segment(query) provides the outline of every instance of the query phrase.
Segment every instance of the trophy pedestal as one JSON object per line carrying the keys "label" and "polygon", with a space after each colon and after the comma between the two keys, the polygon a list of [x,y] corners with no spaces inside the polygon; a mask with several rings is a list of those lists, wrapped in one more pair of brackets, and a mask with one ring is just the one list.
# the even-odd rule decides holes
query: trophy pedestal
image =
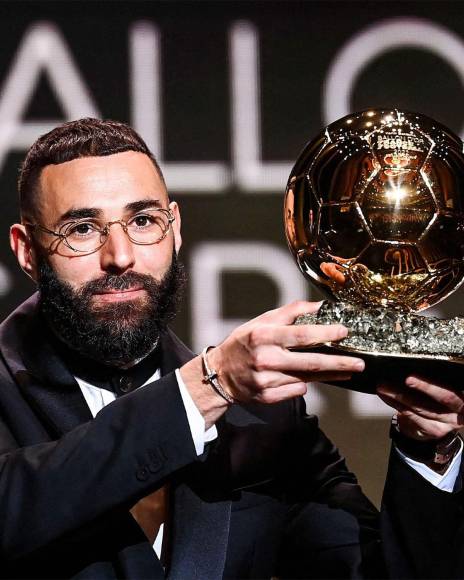
{"label": "trophy pedestal", "polygon": [[342,324],[349,328],[349,335],[340,342],[321,345],[311,348],[297,350],[308,350],[330,354],[352,355],[363,359],[367,365],[363,373],[354,373],[351,380],[334,383],[338,386],[367,393],[375,393],[376,387],[383,380],[402,384],[406,377],[413,374],[434,382],[441,383],[459,390],[464,389],[464,318],[442,319],[417,315],[379,307],[362,307],[342,302],[336,303],[324,302],[317,313],[299,316],[294,324]]}

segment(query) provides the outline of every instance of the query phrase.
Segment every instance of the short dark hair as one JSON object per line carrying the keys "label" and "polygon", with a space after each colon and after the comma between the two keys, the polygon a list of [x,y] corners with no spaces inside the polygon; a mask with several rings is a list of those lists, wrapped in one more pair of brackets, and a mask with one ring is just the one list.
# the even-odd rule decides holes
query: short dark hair
{"label": "short dark hair", "polygon": [[78,120],[67,122],[38,138],[29,150],[21,166],[18,181],[19,200],[21,217],[33,216],[35,212],[34,198],[37,194],[40,175],[43,168],[49,165],[56,165],[79,158],[101,156],[106,156],[127,151],[134,151],[146,154],[153,163],[164,184],[164,178],[161,170],[153,154],[138,133],[126,123],[110,120],[102,120],[91,118],[84,118]]}

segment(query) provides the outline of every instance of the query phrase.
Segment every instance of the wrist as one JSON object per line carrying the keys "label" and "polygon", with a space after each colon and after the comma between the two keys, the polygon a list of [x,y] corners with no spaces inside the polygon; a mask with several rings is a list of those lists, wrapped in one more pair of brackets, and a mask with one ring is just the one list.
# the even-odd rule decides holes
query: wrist
{"label": "wrist", "polygon": [[211,365],[208,356],[208,352],[216,347],[212,346],[208,346],[202,351],[201,355],[203,370],[203,383],[209,384],[214,391],[228,404],[231,405],[236,402],[232,394],[220,383],[219,374],[215,366]]}
{"label": "wrist", "polygon": [[203,381],[204,375],[201,357],[197,356],[182,366],[179,370],[182,380],[197,408],[205,419],[207,429],[216,422],[229,406],[225,400],[212,389],[209,385],[205,385]]}
{"label": "wrist", "polygon": [[398,423],[396,415],[393,415],[390,431],[390,437],[398,449],[405,455],[414,460],[424,464],[431,469],[441,474],[445,473],[455,456],[461,448],[461,438],[457,432],[453,431],[442,437],[437,439],[418,440],[408,436],[401,432]]}

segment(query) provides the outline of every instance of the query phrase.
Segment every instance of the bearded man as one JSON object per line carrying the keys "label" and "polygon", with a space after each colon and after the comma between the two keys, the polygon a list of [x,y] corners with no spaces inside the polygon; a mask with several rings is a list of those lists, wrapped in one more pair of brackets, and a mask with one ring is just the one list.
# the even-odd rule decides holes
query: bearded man
{"label": "bearded man", "polygon": [[0,545],[2,578],[174,578],[179,579],[266,578],[278,573],[295,577],[361,577],[368,559],[378,548],[376,514],[334,446],[318,429],[316,417],[306,416],[302,397],[310,380],[343,380],[364,369],[361,359],[291,351],[291,347],[341,339],[348,331],[340,326],[292,326],[297,315],[317,309],[317,303],[297,302],[264,314],[235,330],[223,343],[195,357],[166,326],[175,313],[185,276],[177,257],[181,244],[179,206],[169,199],[160,168],[141,138],[125,123],[84,119],[60,126],[36,141],[25,158],[19,181],[21,222],[11,227],[11,246],[23,271],[37,283],[38,292],[17,309],[0,327]]}

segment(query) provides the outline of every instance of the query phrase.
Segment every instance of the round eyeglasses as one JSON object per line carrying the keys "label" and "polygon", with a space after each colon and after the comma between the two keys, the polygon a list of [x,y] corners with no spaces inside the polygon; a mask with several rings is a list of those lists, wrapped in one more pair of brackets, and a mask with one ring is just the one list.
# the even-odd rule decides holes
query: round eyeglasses
{"label": "round eyeglasses", "polygon": [[55,236],[61,241],[72,251],[81,255],[92,253],[99,250],[105,243],[109,237],[111,225],[119,224],[133,244],[144,245],[150,245],[159,243],[166,237],[175,218],[171,210],[162,208],[156,208],[137,213],[128,220],[114,220],[103,224],[98,220],[90,218],[85,218],[71,221],[63,224],[58,231],[51,230],[40,224],[26,223],[25,225],[31,228],[40,230],[48,234]]}

